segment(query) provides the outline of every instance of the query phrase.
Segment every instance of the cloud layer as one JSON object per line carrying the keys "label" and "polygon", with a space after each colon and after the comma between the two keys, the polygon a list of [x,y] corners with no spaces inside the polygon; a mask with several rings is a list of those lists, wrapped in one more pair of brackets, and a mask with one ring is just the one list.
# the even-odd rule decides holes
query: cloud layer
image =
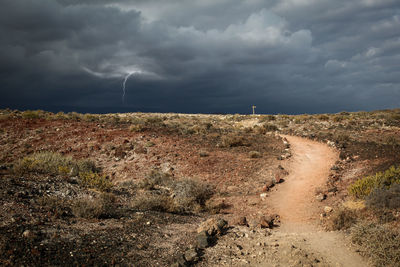
{"label": "cloud layer", "polygon": [[[344,110],[376,109],[398,107],[400,103],[400,2],[392,0],[333,1],[323,0],[294,0],[248,1],[206,0],[198,1],[170,0],[166,1],[144,0],[131,1],[73,0],[4,0],[0,12],[0,105],[4,107],[58,109],[99,112],[116,111],[208,112],[249,112],[251,105],[256,104],[258,112],[272,113],[336,112]],[[124,103],[122,99],[122,85],[128,74]]]}

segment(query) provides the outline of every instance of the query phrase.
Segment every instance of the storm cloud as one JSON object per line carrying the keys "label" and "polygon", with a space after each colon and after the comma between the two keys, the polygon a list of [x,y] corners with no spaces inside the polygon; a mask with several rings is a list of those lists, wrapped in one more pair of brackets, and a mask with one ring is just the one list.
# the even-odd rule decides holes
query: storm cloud
{"label": "storm cloud", "polygon": [[[317,0],[272,0],[268,1],[212,0],[187,1],[181,0],[121,0],[117,1],[89,0],[3,0],[0,15],[0,106],[25,109],[40,108],[50,110],[105,112],[141,111],[210,113],[214,112],[249,113],[252,105],[257,105],[258,113],[284,113],[331,112],[378,109],[398,107],[400,103],[400,2],[393,0]],[[123,80],[130,74],[126,84],[125,102],[121,100]]]}

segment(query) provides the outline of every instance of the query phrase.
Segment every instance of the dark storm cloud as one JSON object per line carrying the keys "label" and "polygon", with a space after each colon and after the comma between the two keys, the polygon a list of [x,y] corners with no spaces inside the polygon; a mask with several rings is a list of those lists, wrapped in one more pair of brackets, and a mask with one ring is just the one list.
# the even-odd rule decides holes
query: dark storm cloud
{"label": "dark storm cloud", "polygon": [[[342,110],[389,108],[398,105],[400,94],[400,2],[388,0],[333,1],[323,0],[244,1],[212,0],[194,1],[172,0],[167,1],[139,0],[104,1],[100,0],[4,0],[0,12],[0,106],[23,107],[57,108],[97,111],[123,111],[246,112],[252,104],[256,104],[259,112],[334,112]],[[126,101],[122,103],[122,82],[128,73],[133,73],[127,82]]]}

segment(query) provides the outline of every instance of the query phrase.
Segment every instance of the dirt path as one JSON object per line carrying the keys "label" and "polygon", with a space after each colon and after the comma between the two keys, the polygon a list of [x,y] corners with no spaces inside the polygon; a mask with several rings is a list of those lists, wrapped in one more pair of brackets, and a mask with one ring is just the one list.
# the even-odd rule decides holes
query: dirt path
{"label": "dirt path", "polygon": [[280,215],[284,226],[288,226],[292,224],[307,224],[318,218],[318,214],[315,197],[315,191],[318,187],[322,187],[325,183],[328,177],[330,169],[338,158],[338,153],[326,145],[303,138],[290,136],[282,136],[287,139],[290,145],[292,156],[286,164],[285,168],[289,171],[289,175],[286,179],[285,183],[279,185],[271,195],[269,201],[276,213]]}
{"label": "dirt path", "polygon": [[281,216],[281,226],[272,230],[239,226],[234,227],[218,240],[217,245],[206,250],[207,261],[200,266],[258,266],[262,267],[269,266],[305,266],[334,267],[341,266],[364,267],[369,265],[355,250],[351,243],[343,233],[334,231],[328,233],[318,225],[319,215],[322,211],[324,205],[315,199],[315,189],[325,184],[331,167],[338,158],[337,152],[324,144],[298,137],[284,136],[290,144],[292,157],[284,162],[284,168],[289,171],[289,175],[285,178],[285,182],[273,187],[273,190],[265,200],[269,209]]}
{"label": "dirt path", "polygon": [[365,262],[358,254],[351,250],[349,242],[341,232],[326,232],[319,228],[317,224],[318,217],[321,212],[321,208],[318,202],[315,198],[315,192],[317,188],[323,186],[328,178],[330,169],[338,158],[338,153],[334,150],[325,144],[298,137],[290,136],[282,136],[286,138],[291,146],[292,157],[286,167],[289,171],[289,175],[286,179],[286,182],[279,186],[271,195],[269,199],[274,211],[281,216],[282,225],[277,235],[294,234],[307,240],[307,245],[311,250],[325,258],[327,262],[335,266],[366,266]]}

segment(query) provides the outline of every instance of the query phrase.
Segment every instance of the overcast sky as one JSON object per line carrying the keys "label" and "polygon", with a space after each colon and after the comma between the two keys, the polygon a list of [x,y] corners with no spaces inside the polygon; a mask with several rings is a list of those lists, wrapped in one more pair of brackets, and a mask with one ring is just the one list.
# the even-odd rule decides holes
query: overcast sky
{"label": "overcast sky", "polygon": [[[95,0],[1,0],[0,19],[0,107],[92,112],[115,112],[140,111],[206,113],[249,113],[252,105],[257,105],[257,113],[317,113],[395,108],[400,106],[400,0],[176,0],[121,0],[117,1]],[[126,93],[123,97],[123,83],[128,74]]]}

